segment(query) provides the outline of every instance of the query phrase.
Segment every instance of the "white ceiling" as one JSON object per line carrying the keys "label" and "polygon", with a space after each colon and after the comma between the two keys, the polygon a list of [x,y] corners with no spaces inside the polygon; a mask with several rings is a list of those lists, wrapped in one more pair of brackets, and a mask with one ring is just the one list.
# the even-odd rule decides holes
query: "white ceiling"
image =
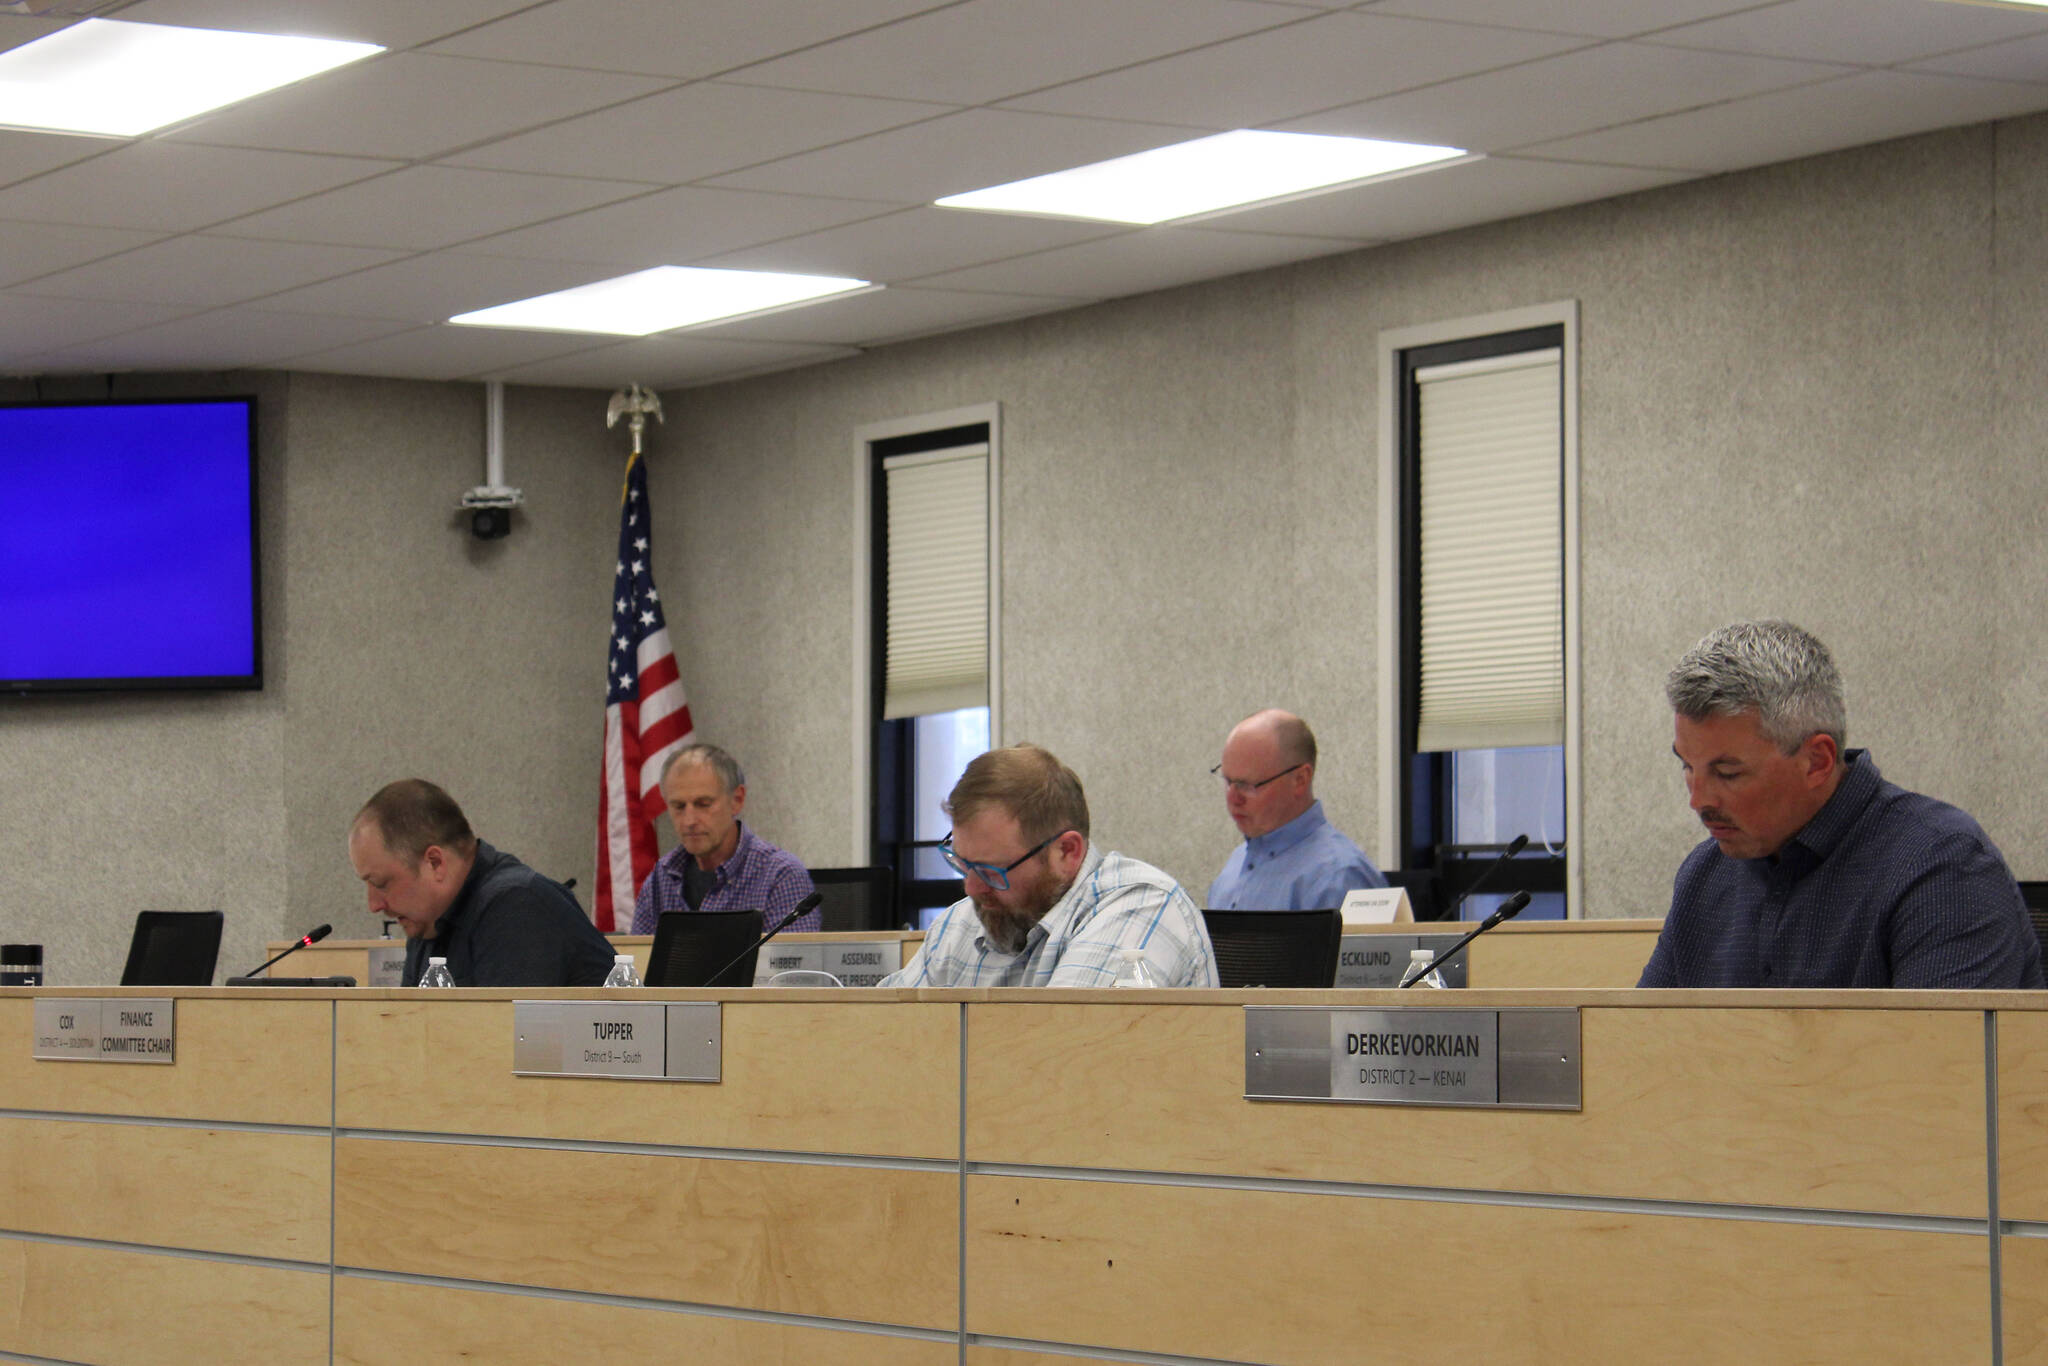
{"label": "white ceiling", "polygon": [[[0,131],[0,374],[283,367],[417,378],[673,387],[810,363],[865,347],[1353,249],[1937,128],[2048,109],[2048,10],[1895,0],[1120,0],[0,0],[0,50],[86,15],[372,40],[387,54],[138,140]],[[1175,226],[1144,229],[933,209],[934,198],[1241,126],[1465,145],[1484,160]],[[660,264],[699,264],[854,275],[888,288],[806,308],[638,340],[446,326],[448,315]]]}

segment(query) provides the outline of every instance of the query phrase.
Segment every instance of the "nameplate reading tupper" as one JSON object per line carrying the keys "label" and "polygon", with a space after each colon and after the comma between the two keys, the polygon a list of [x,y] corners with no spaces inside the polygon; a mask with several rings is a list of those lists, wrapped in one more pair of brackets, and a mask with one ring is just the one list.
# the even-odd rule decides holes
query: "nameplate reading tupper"
{"label": "nameplate reading tupper", "polygon": [[1245,1007],[1245,1094],[1247,1099],[1568,1110],[1581,1109],[1580,1013],[1574,1008],[1340,1010],[1309,1007]]}
{"label": "nameplate reading tupper", "polygon": [[38,1060],[174,1064],[176,1049],[174,1002],[167,998],[65,998],[37,997],[34,1003],[33,1057]]}
{"label": "nameplate reading tupper", "polygon": [[571,1001],[514,1001],[514,1072],[518,1075],[708,1082],[720,1081],[722,1018],[719,1002],[623,1003]]}

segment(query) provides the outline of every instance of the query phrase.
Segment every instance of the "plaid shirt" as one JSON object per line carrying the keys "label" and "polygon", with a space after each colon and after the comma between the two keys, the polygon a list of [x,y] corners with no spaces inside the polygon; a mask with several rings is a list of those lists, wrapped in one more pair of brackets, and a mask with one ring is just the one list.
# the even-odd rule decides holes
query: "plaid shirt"
{"label": "plaid shirt", "polygon": [[1212,947],[1198,908],[1174,880],[1159,870],[1115,852],[1104,853],[1091,843],[1074,883],[1029,934],[1021,954],[1006,955],[990,943],[970,898],[956,902],[943,913],[910,963],[877,985],[899,987],[997,987],[1020,986],[1109,987],[1115,978],[1121,948],[1142,948],[1164,987],[1218,986]]}
{"label": "plaid shirt", "polygon": [[[697,910],[708,912],[758,909],[763,912],[765,932],[815,889],[806,868],[796,857],[758,837],[740,821],[738,842],[732,855],[714,871],[714,884]],[[662,912],[690,910],[685,894],[684,868],[691,855],[679,844],[660,860],[641,886],[632,921],[633,934],[653,934]],[[820,930],[822,913],[816,908],[788,926],[788,933]]]}

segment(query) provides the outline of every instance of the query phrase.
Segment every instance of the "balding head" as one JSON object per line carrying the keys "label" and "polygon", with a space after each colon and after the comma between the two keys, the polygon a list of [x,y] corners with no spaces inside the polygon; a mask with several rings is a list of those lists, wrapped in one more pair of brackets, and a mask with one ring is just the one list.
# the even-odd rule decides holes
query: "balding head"
{"label": "balding head", "polygon": [[1234,823],[1249,838],[1265,834],[1299,817],[1313,802],[1313,772],[1317,751],[1312,730],[1296,715],[1277,709],[1266,709],[1245,718],[1229,733],[1217,771],[1226,788],[1226,807]]}

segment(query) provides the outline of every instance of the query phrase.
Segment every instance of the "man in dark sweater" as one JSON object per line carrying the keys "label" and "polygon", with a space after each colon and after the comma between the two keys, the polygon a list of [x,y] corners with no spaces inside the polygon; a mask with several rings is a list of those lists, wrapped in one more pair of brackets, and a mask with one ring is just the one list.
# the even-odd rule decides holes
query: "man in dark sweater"
{"label": "man in dark sweater", "polygon": [[601,986],[613,962],[613,948],[563,887],[475,837],[459,806],[439,786],[414,778],[392,783],[378,791],[356,816],[349,834],[349,856],[366,886],[370,913],[398,921],[409,939],[403,981],[416,986],[430,957],[444,957],[458,987]]}

